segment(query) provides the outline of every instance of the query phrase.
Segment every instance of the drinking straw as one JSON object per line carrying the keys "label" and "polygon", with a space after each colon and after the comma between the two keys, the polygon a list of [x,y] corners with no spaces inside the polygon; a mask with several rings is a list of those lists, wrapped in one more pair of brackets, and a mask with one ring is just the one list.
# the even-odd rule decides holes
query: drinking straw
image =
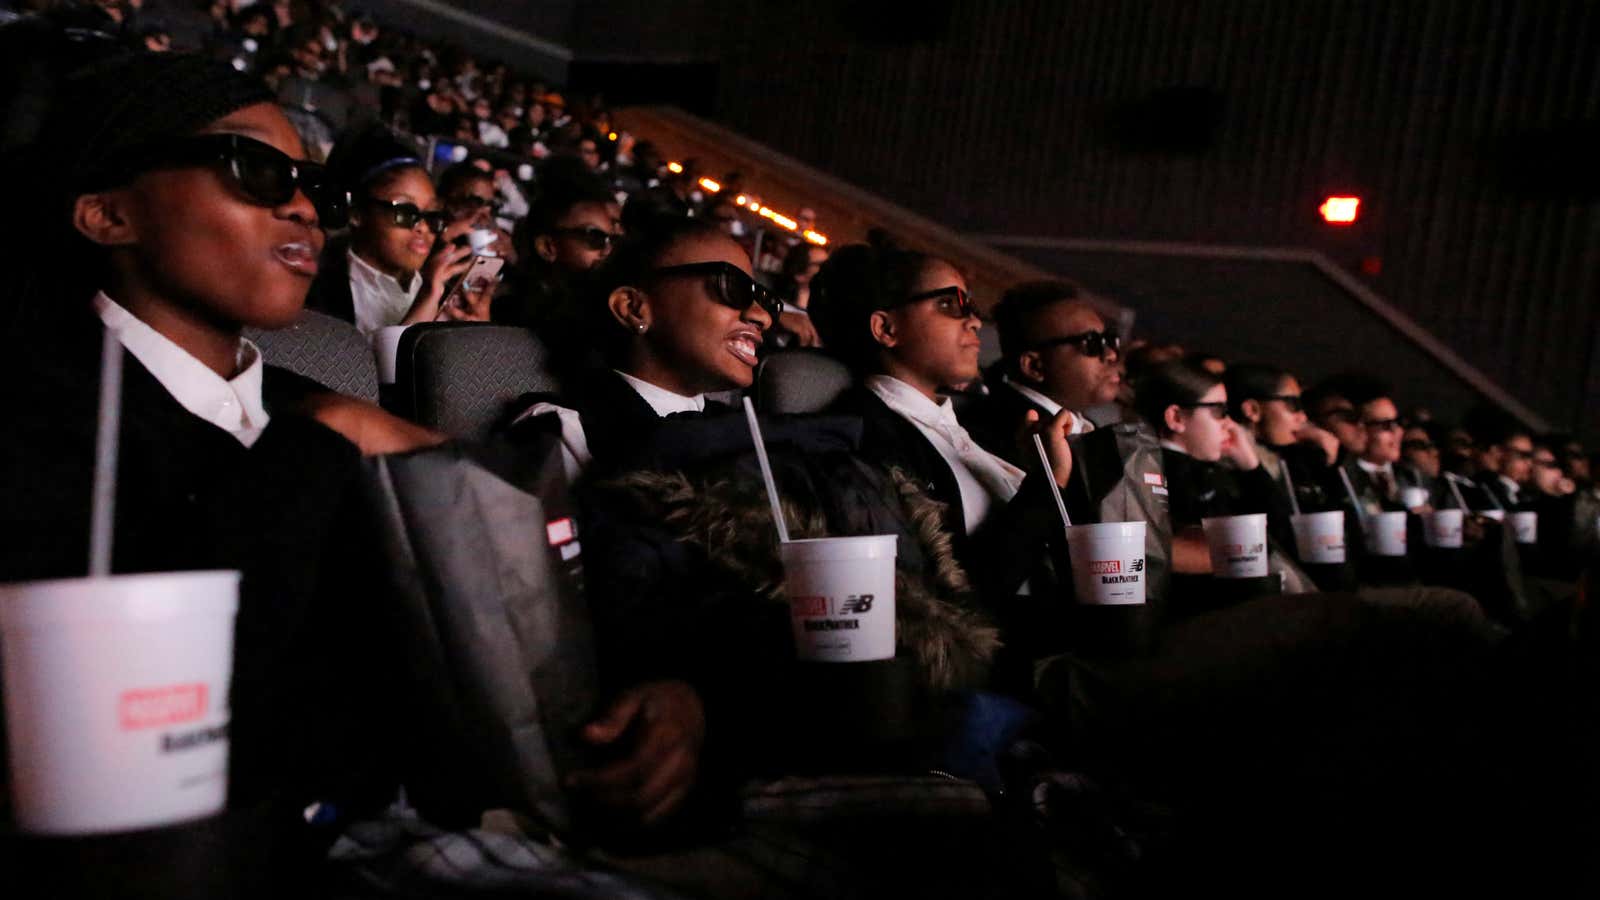
{"label": "drinking straw", "polygon": [[1299,515],[1301,511],[1297,500],[1295,487],[1292,478],[1287,460],[1280,460],[1281,469],[1294,515]]}
{"label": "drinking straw", "polygon": [[121,344],[115,332],[106,328],[103,339],[98,421],[92,495],[89,572],[92,577],[105,577],[110,575],[119,434],[123,353]]}
{"label": "drinking straw", "polygon": [[1051,480],[1050,488],[1065,528],[1071,528],[1072,524],[1059,488],[1054,484],[1052,467],[1040,434],[1036,433],[1032,437],[1040,459],[1043,465],[1046,478]]}
{"label": "drinking straw", "polygon": [[1343,467],[1339,467],[1339,473],[1345,488],[1354,506],[1357,517],[1365,531],[1367,527],[1367,518],[1365,510],[1354,489],[1347,472]]}
{"label": "drinking straw", "polygon": [[781,543],[788,543],[790,539],[782,512],[779,496],[752,401],[747,396],[742,399],[750,432],[761,470],[773,516]]}

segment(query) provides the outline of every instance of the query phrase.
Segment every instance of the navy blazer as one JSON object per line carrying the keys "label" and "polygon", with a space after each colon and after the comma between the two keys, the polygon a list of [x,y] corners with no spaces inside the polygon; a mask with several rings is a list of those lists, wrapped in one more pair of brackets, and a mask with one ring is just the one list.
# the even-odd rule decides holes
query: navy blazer
{"label": "navy blazer", "polygon": [[959,484],[946,460],[913,423],[893,411],[870,391],[859,385],[841,395],[828,412],[859,417],[863,424],[860,456],[885,468],[896,467],[915,480],[930,497],[945,504],[944,528],[951,535],[953,551],[982,597],[1011,598],[1047,557],[1049,546],[1062,532],[1062,524],[1050,492],[1055,487],[1035,473],[1028,476],[1011,502],[995,506],[982,526],[971,535],[967,534]]}
{"label": "navy blazer", "polygon": [[977,443],[985,449],[1015,465],[1025,468],[1027,458],[1017,443],[1017,433],[1028,411],[1037,412],[1043,422],[1048,420],[1054,415],[1004,381],[996,381],[988,395],[975,403],[961,419],[962,424]]}

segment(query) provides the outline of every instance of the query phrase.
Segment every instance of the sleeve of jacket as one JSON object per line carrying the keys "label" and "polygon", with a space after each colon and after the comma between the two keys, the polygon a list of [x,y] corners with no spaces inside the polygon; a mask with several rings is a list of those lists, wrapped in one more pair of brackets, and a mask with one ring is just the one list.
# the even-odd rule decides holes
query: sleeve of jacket
{"label": "sleeve of jacket", "polygon": [[993,508],[981,527],[969,537],[971,562],[969,576],[981,597],[1000,599],[1012,597],[1048,554],[1052,543],[1064,535],[1059,512],[1052,494],[1056,490],[1054,482],[1036,471],[1026,477],[1016,495],[1006,504]]}

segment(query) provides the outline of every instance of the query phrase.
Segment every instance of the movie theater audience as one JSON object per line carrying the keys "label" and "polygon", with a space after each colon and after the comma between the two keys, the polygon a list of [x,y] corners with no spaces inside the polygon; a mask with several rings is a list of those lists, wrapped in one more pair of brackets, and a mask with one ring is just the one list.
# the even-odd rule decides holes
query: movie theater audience
{"label": "movie theater audience", "polygon": [[1119,362],[1120,339],[1073,283],[1051,281],[1021,284],[1007,291],[995,308],[994,317],[1002,353],[989,394],[969,415],[967,424],[974,437],[985,449],[1018,465],[1033,449],[1017,446],[1017,428],[1030,411],[1044,420],[1066,410],[1071,413],[1070,434],[1081,434],[1094,428],[1084,411],[1114,401],[1121,385]]}
{"label": "movie theater audience", "polygon": [[416,151],[380,127],[356,133],[340,143],[330,158],[330,170],[350,191],[350,229],[348,241],[330,244],[306,305],[354,324],[364,334],[386,327],[444,320],[488,321],[493,284],[459,284],[475,257],[467,238],[474,225],[470,218],[452,221]]}
{"label": "movie theater audience", "polygon": [[[754,186],[733,172],[712,192],[692,159],[670,173],[658,148],[621,130],[599,96],[577,95],[322,3],[203,4],[170,25],[145,4],[106,1],[84,11],[125,50],[68,78],[23,166],[22,209],[60,211],[25,242],[6,324],[36,328],[1,357],[14,433],[0,448],[7,497],[0,579],[83,575],[101,336],[121,343],[125,374],[113,571],[240,569],[228,810],[219,820],[180,826],[171,839],[228,855],[201,879],[161,884],[173,896],[307,894],[338,831],[360,817],[406,817],[391,748],[406,739],[395,674],[409,664],[390,639],[366,457],[439,447],[443,436],[272,366],[243,330],[287,328],[308,305],[369,334],[389,326],[491,321],[534,331],[561,389],[518,399],[487,447],[449,445],[466,456],[558,440],[564,476],[574,484],[604,701],[576,738],[586,754],[561,786],[609,866],[652,865],[657,853],[687,853],[665,884],[720,888],[726,858],[697,871],[703,850],[773,823],[749,816],[773,778],[796,787],[817,816],[870,781],[912,811],[938,806],[941,785],[980,786],[970,832],[913,814],[926,833],[883,835],[883,854],[825,832],[762,834],[784,856],[816,851],[885,893],[909,883],[926,895],[1081,895],[1076,868],[1124,847],[1122,874],[1174,862],[1173,872],[1210,873],[1234,840],[1309,868],[1336,863],[1353,828],[1352,874],[1419,830],[1418,869],[1508,841],[1525,814],[1552,811],[1570,760],[1556,747],[1548,769],[1529,765],[1558,730],[1585,607],[1577,585],[1600,549],[1600,501],[1582,445],[1479,410],[1460,420],[1397,413],[1411,391],[1346,372],[1305,391],[1291,370],[1122,336],[1087,290],[1065,279],[1015,284],[991,307],[1001,357],[980,374],[981,303],[952,261],[875,239],[830,250],[804,236],[816,213],[781,231],[731,199]],[[746,423],[722,402],[752,388],[762,359],[795,349],[844,361],[854,384],[821,415],[763,418],[785,521],[797,536],[895,534],[896,657],[872,668],[797,666],[783,563]],[[1144,429],[1168,521],[1172,569],[1223,600],[1178,613],[1152,593],[1145,646],[1086,652],[1079,632],[1032,635],[1042,606],[1097,612],[1075,595],[1058,506],[1078,463],[1071,448]],[[1350,557],[1359,561],[1367,515],[1410,507],[1413,569],[1401,589],[1382,590],[1352,561],[1343,593],[1234,598],[1213,581],[1202,518],[1266,512],[1279,551],[1292,545],[1289,514],[1346,507]],[[1502,527],[1469,515],[1464,548],[1418,547],[1428,514],[1457,507],[1508,516]],[[1140,856],[1162,842],[1127,824],[1168,803],[1186,817],[1180,840],[1200,857]],[[1504,857],[1511,868],[1557,828],[1539,818]],[[506,260],[504,285],[462,279],[480,254]],[[774,291],[763,286],[751,259],[785,253]],[[959,832],[973,852],[910,863]],[[1086,412],[1115,403],[1144,422],[1093,423]],[[501,835],[542,843],[541,824],[520,818]],[[341,130],[324,170],[314,143]],[[1118,792],[1084,804],[1102,773]],[[1515,532],[1513,514],[1537,513],[1537,531]]]}
{"label": "movie theater audience", "polygon": [[1286,501],[1291,484],[1301,508],[1310,512],[1332,508],[1324,490],[1340,451],[1340,441],[1329,432],[1311,423],[1306,415],[1299,381],[1294,375],[1280,368],[1257,364],[1235,364],[1228,367],[1225,381],[1232,417],[1241,424],[1252,439],[1264,466]]}
{"label": "movie theater audience", "polygon": [[1042,438],[1053,470],[1017,466],[981,447],[957,420],[950,399],[940,392],[978,377],[979,318],[960,272],[944,260],[890,246],[856,245],[835,250],[813,281],[810,312],[825,346],[851,366],[861,383],[835,404],[832,411],[861,417],[865,427],[860,453],[883,467],[899,467],[923,484],[930,496],[946,505],[945,528],[953,537],[956,556],[984,595],[1005,599],[1019,588],[1060,526],[1050,494],[1066,483],[1073,462],[1065,441],[1073,416],[1067,409],[1045,419],[1034,413],[1024,425]]}
{"label": "movie theater audience", "polygon": [[1376,384],[1356,384],[1351,389],[1360,427],[1364,429],[1366,438],[1360,451],[1344,461],[1343,470],[1366,514],[1402,509],[1400,488],[1421,486],[1414,472],[1407,467],[1396,466],[1400,460],[1402,427],[1395,404],[1384,387]]}
{"label": "movie theater audience", "polygon": [[[570,410],[539,401],[521,415],[523,419],[558,411],[569,468],[576,473],[592,466],[611,469],[643,445],[655,422],[674,414],[706,412],[707,394],[745,388],[751,384],[763,333],[770,327],[778,308],[776,297],[752,279],[748,255],[715,225],[697,220],[684,219],[641,235],[600,264],[591,287],[574,301],[583,319],[570,322],[573,331],[559,339],[571,341],[590,335],[600,349],[601,368],[585,373],[562,400]],[[612,232],[590,225],[588,231],[605,237],[607,248]],[[540,239],[554,255],[555,236],[543,234]]]}
{"label": "movie theater audience", "polygon": [[[341,200],[261,83],[226,66],[189,55],[109,58],[77,74],[65,88],[37,145],[39,185],[58,217],[41,225],[20,303],[44,305],[48,327],[3,357],[8,392],[11,428],[0,465],[8,495],[0,578],[11,581],[85,574],[102,334],[113,334],[125,352],[112,569],[116,573],[238,569],[242,574],[232,683],[228,807],[223,817],[180,828],[171,843],[154,834],[142,846],[152,872],[196,852],[210,853],[199,871],[177,866],[144,889],[179,897],[308,890],[331,835],[308,826],[302,811],[318,800],[355,812],[384,800],[382,681],[390,663],[377,643],[356,637],[375,599],[365,588],[375,556],[359,539],[358,448],[342,431],[379,453],[437,442],[439,437],[266,364],[242,328],[287,326],[301,310],[327,227],[343,215]],[[60,892],[74,894],[77,877],[106,886],[108,874],[91,870],[50,872]]]}

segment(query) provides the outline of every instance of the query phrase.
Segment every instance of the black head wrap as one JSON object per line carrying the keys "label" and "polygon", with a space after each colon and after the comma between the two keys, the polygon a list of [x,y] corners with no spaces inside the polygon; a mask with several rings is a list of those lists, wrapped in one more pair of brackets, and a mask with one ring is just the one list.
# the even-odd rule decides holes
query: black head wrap
{"label": "black head wrap", "polygon": [[215,60],[187,54],[140,53],[100,62],[70,75],[62,86],[40,144],[62,179],[57,184],[70,190],[91,190],[114,186],[107,182],[130,155],[150,145],[192,133],[237,110],[254,104],[275,102],[265,83]]}
{"label": "black head wrap", "polygon": [[36,222],[3,242],[6,269],[18,275],[10,305],[0,305],[0,327],[30,321],[34,317],[77,308],[91,296],[103,275],[101,254],[77,234],[70,224],[70,203],[82,193],[116,186],[128,171],[121,163],[148,146],[191,134],[238,109],[275,99],[263,83],[224,64],[192,55],[131,52],[122,49],[80,57],[76,66],[48,82],[35,83],[35,106],[46,110],[33,140],[18,139],[7,161],[15,170],[28,172],[18,185],[20,208],[37,210],[45,217],[42,229]]}

